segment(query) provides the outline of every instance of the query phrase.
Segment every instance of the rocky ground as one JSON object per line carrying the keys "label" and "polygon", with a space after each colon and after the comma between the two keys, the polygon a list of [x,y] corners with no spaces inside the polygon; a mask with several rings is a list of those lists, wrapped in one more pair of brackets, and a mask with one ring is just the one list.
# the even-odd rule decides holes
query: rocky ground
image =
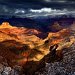
{"label": "rocky ground", "polygon": [[8,60],[5,60],[1,55],[0,57],[0,75],[20,75],[21,67],[19,66],[15,66],[14,68],[10,67],[7,61]]}
{"label": "rocky ground", "polygon": [[63,49],[63,59],[60,61],[53,62],[49,63],[46,63],[46,67],[41,69],[39,72],[36,72],[36,75],[75,75],[75,43],[73,44],[72,44],[70,48],[66,49]]}
{"label": "rocky ground", "polygon": [[[40,69],[39,71],[34,74],[37,75],[75,75],[75,43],[73,44],[72,44],[70,48],[66,49],[63,49],[63,59],[61,61],[57,61],[49,63],[46,63],[46,64],[45,68]],[[13,69],[9,66],[8,65],[7,61],[3,59],[4,58],[0,56],[0,60],[2,60],[4,61],[0,63],[0,75],[20,75],[20,73],[21,67],[19,66],[15,66]]]}

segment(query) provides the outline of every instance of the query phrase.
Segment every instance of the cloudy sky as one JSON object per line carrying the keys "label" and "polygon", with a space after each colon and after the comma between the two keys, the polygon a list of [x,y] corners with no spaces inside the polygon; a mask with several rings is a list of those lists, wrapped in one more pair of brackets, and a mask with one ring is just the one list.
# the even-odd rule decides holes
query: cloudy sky
{"label": "cloudy sky", "polygon": [[13,16],[27,17],[32,17],[45,16],[54,15],[52,16],[56,15],[71,14],[75,14],[75,1],[73,0],[0,0],[0,15],[13,15],[11,16],[15,15]]}

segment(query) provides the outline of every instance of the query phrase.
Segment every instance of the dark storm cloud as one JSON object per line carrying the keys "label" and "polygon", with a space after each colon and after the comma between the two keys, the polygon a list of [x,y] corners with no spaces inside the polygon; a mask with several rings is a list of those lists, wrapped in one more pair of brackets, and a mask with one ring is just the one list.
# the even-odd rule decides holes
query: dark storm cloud
{"label": "dark storm cloud", "polygon": [[66,2],[70,1],[73,2],[71,1],[75,2],[74,0],[0,0],[1,1],[9,2],[18,3],[30,2],[34,2],[32,3],[37,2]]}
{"label": "dark storm cloud", "polygon": [[75,1],[73,0],[0,0],[0,4],[1,3],[11,6],[9,7],[16,7],[14,8],[18,7],[22,7],[23,9],[23,7],[28,9],[29,8],[33,8],[37,9],[45,7],[57,8],[61,8],[70,7],[68,6],[73,7],[75,6]]}
{"label": "dark storm cloud", "polygon": [[68,0],[60,0],[62,1],[58,0],[0,0],[0,15],[9,15],[23,17],[21,18],[28,17],[32,17],[47,16],[52,16],[59,15],[70,14],[72,14],[70,13],[75,14],[75,9],[74,11],[75,7],[75,1],[70,0],[72,1]]}

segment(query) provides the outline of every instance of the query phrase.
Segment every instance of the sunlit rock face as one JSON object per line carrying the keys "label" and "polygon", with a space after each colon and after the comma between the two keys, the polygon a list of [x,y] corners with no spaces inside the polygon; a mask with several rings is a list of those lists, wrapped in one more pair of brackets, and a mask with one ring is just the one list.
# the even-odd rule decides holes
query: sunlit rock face
{"label": "sunlit rock face", "polygon": [[0,26],[0,28],[15,28],[8,23],[8,22],[3,22]]}
{"label": "sunlit rock face", "polygon": [[[34,29],[30,29],[22,27],[12,27],[8,22],[4,22],[0,27],[0,56],[4,57],[8,62],[10,66],[15,67],[13,66],[18,65],[24,68],[24,69],[21,70],[27,75],[30,75],[31,73],[33,74],[38,68],[42,67],[45,63],[46,61],[47,63],[49,59],[51,63],[52,59],[52,57],[59,60],[61,57],[62,59],[62,52],[63,48],[67,48],[71,46],[71,44],[75,42],[74,33],[72,35],[70,34],[71,30],[67,29],[63,29],[58,32],[53,33],[49,32],[47,37],[44,39],[40,39],[42,38],[37,37],[37,34],[40,34],[41,32]],[[55,55],[54,57],[51,53],[54,53]],[[57,47],[56,48],[56,43],[59,46]],[[53,51],[51,50],[55,50],[55,52]],[[40,65],[42,66],[39,66]]]}
{"label": "sunlit rock face", "polygon": [[[9,31],[10,33],[12,32],[13,33],[19,34],[19,33],[34,33],[34,34],[38,34],[42,32],[40,32],[34,29],[27,29],[27,28],[20,27],[19,29],[18,27],[12,26],[8,22],[4,22],[0,25],[0,29],[9,29],[8,31]],[[12,31],[10,31],[10,28]],[[11,28],[12,28],[12,29]]]}

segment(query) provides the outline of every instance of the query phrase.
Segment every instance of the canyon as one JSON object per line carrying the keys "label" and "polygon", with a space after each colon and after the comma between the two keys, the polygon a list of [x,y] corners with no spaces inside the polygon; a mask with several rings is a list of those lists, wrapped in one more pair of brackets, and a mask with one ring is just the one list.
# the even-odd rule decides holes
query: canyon
{"label": "canyon", "polygon": [[[47,62],[51,62],[59,60],[60,61],[62,59],[63,55],[62,53],[63,49],[68,48],[75,42],[75,32],[73,28],[74,24],[74,22],[71,28],[62,28],[61,26],[57,25],[55,25],[59,28],[56,30],[60,30],[57,32],[49,32],[45,33],[47,36],[47,37],[43,39],[39,37],[43,35],[44,35],[44,33],[40,31],[35,29],[31,29],[23,27],[18,27],[10,25],[8,22],[3,22],[0,26],[0,56],[4,57],[2,58],[4,59],[8,62],[9,66],[13,67],[12,68],[17,65],[18,66],[22,67],[21,71],[21,75],[23,73],[26,75],[33,75],[34,73],[35,72],[42,67],[45,66],[46,61]],[[53,28],[56,28],[54,24]],[[1,61],[0,59],[0,62],[3,62],[3,60]],[[56,22],[55,24],[57,24]]]}

